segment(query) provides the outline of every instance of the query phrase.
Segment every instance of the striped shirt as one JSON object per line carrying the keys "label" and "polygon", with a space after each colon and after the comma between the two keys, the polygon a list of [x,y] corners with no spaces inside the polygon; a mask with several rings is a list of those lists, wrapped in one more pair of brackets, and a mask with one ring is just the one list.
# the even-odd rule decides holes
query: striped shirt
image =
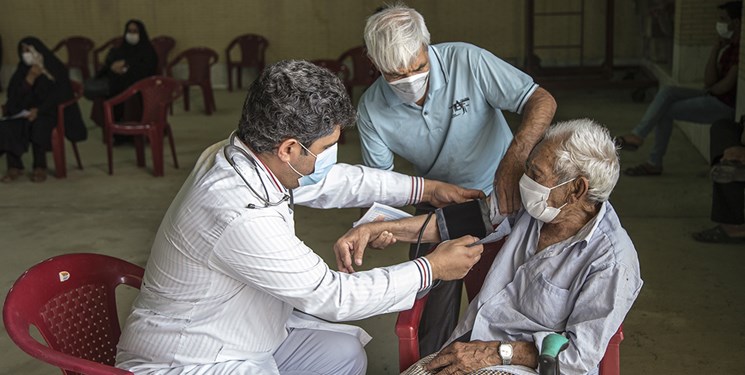
{"label": "striped shirt", "polygon": [[[224,156],[222,141],[205,151],[168,210],[157,233],[146,268],[142,287],[124,327],[118,346],[117,366],[135,372],[180,373],[204,366],[238,361],[250,372],[276,374],[277,370],[272,354],[287,335],[286,326],[292,310],[296,309],[329,321],[359,320],[374,315],[404,310],[412,306],[417,292],[429,288],[432,282],[431,268],[427,260],[422,258],[397,265],[349,274],[332,271],[316,253],[295,236],[292,206],[283,197],[289,193],[266,166],[259,162],[254,164],[236,152],[234,169]],[[377,201],[396,206],[419,202],[422,196],[423,179],[364,167],[339,164],[333,167],[326,178],[317,184],[297,189],[294,195],[295,203],[319,208],[368,206]],[[278,205],[267,207],[253,195],[237,170],[259,194],[266,192],[265,199]],[[237,145],[252,155],[238,140]]]}

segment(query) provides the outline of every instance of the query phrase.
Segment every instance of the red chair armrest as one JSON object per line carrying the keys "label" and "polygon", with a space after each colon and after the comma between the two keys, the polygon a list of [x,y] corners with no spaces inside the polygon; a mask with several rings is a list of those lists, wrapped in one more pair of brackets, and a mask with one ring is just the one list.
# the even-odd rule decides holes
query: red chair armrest
{"label": "red chair armrest", "polygon": [[238,44],[239,40],[237,38],[232,41],[231,42],[226,49],[226,61],[228,64],[232,64],[234,62],[230,59],[230,55],[233,48]]}
{"label": "red chair armrest", "polygon": [[410,310],[403,311],[399,313],[395,327],[395,332],[399,339],[399,360],[400,372],[402,372],[420,359],[418,340],[418,330],[422,314],[428,298],[428,294],[420,299],[416,300],[413,306]]}
{"label": "red chair armrest", "polygon": [[172,70],[173,67],[179,63],[184,58],[185,54],[183,51],[182,53],[178,54],[171,62],[167,64],[166,69],[166,75],[170,77],[173,77]]}

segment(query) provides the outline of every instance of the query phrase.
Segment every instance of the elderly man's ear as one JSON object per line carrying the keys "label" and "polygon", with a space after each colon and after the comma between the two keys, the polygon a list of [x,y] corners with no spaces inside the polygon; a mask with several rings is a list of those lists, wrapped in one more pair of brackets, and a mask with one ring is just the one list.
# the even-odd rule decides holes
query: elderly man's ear
{"label": "elderly man's ear", "polygon": [[581,200],[585,196],[587,195],[589,188],[589,181],[586,177],[580,176],[571,183],[570,184],[571,188],[570,195],[570,203],[574,203]]}

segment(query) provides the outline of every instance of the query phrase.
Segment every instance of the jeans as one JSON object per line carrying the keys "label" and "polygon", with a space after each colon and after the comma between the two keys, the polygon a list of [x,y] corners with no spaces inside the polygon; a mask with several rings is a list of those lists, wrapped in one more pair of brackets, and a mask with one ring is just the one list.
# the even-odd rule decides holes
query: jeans
{"label": "jeans", "polygon": [[708,94],[704,90],[673,86],[663,86],[656,95],[639,124],[631,132],[644,139],[654,128],[655,132],[654,144],[647,163],[661,168],[663,158],[666,152],[672,130],[674,120],[678,120],[706,124],[710,124],[717,120],[724,119],[734,120],[735,109],[722,102],[717,98]]}

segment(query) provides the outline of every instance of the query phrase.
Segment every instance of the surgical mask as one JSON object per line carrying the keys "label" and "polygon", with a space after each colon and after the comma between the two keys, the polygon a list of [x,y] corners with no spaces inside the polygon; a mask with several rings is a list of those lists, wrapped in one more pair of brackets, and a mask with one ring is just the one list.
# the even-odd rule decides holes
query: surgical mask
{"label": "surgical mask", "polygon": [[524,173],[519,182],[522,203],[528,213],[534,218],[545,223],[548,223],[555,219],[562,209],[567,203],[557,208],[548,206],[548,199],[551,191],[574,180],[574,179],[569,180],[553,187],[549,188],[540,184],[525,174]]}
{"label": "surgical mask", "polygon": [[716,29],[720,37],[724,38],[725,39],[729,39],[733,36],[733,31],[729,30],[728,23],[724,22],[717,22],[716,25]]}
{"label": "surgical mask", "polygon": [[35,60],[35,59],[32,52],[23,52],[22,55],[22,59],[25,64],[29,66],[33,65]]}
{"label": "surgical mask", "polygon": [[414,103],[421,99],[426,93],[429,74],[429,71],[414,75],[391,82],[388,83],[396,95],[403,101],[409,103]]}
{"label": "surgical mask", "polygon": [[139,34],[137,33],[126,33],[125,36],[126,41],[131,45],[136,45],[139,41]]}
{"label": "surgical mask", "polygon": [[338,145],[337,143],[317,155],[312,152],[306,147],[300,143],[302,147],[316,159],[313,173],[308,175],[304,175],[299,172],[288,162],[288,164],[293,171],[301,177],[298,180],[300,186],[306,186],[315,184],[324,179],[333,165],[337,163]]}

